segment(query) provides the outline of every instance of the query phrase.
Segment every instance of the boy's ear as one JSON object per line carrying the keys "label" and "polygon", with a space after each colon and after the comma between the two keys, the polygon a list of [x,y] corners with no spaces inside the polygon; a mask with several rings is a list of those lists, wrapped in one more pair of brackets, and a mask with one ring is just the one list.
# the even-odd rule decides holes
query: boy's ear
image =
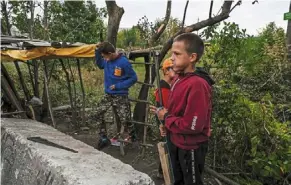
{"label": "boy's ear", "polygon": [[190,55],[190,59],[191,63],[194,63],[197,59],[198,55],[197,57],[197,53],[191,53]]}

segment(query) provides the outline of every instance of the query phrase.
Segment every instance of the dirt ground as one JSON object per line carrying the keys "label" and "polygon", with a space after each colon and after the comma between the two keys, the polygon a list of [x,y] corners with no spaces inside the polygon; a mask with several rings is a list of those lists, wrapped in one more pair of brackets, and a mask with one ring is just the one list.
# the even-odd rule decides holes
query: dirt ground
{"label": "dirt ground", "polygon": [[[156,144],[158,140],[147,141],[155,146],[153,147],[146,148],[145,156],[143,158],[141,154],[142,152],[142,147],[134,147],[130,145],[125,146],[125,156],[120,155],[120,148],[116,146],[109,146],[103,149],[102,151],[120,160],[125,163],[131,165],[135,169],[139,171],[143,172],[149,175],[154,181],[156,185],[161,185],[164,183],[162,179],[155,178],[158,171],[158,166],[159,158],[157,149]],[[93,127],[88,130],[90,131],[84,131],[80,129],[73,128],[70,122],[70,118],[68,117],[64,119],[56,118],[57,125],[57,129],[62,132],[72,136],[74,138],[94,147],[98,144],[98,134],[97,128]],[[205,184],[208,185],[219,185],[214,178],[210,177],[208,174],[204,174]],[[46,123],[51,124],[49,119]],[[110,128],[115,125],[109,125]],[[60,117],[64,118],[64,114]]]}

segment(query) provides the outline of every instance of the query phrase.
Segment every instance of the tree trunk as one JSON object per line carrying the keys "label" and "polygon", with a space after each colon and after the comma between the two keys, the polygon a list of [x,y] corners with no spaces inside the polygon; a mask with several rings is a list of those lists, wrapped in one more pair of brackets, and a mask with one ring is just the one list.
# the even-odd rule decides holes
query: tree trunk
{"label": "tree trunk", "polygon": [[7,34],[11,36],[11,26],[9,20],[8,12],[7,7],[7,1],[1,1],[1,5],[2,11],[4,18],[4,19],[6,23]]}
{"label": "tree trunk", "polygon": [[33,39],[33,35],[34,23],[34,13],[35,5],[34,7],[35,4],[33,0],[31,1],[30,2],[30,11],[31,15],[29,23],[30,25],[29,24],[30,28],[30,32],[29,34],[31,41]]}
{"label": "tree trunk", "polygon": [[[291,20],[288,20],[287,30],[287,34],[286,36],[287,40],[286,45],[287,43],[287,52],[288,60],[291,60]],[[289,9],[289,13],[291,13],[291,0],[290,2]]]}
{"label": "tree trunk", "polygon": [[44,8],[43,13],[44,11],[43,18],[44,34],[44,40],[48,40],[49,39],[48,24],[48,7],[49,1],[45,0],[44,3]]}
{"label": "tree trunk", "polygon": [[115,46],[116,46],[117,38],[117,34],[118,32],[121,19],[124,13],[124,9],[123,8],[118,6],[115,1],[106,1],[106,3],[108,14],[108,19],[107,36],[107,40]]}

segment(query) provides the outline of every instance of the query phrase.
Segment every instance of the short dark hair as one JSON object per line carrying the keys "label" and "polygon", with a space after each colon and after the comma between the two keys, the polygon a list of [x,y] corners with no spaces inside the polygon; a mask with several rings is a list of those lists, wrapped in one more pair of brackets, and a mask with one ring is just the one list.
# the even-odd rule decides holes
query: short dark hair
{"label": "short dark hair", "polygon": [[178,41],[183,41],[185,44],[186,50],[188,54],[195,53],[197,54],[197,58],[196,62],[199,61],[204,52],[204,43],[202,39],[197,35],[193,33],[184,33],[178,36],[174,39],[174,42]]}
{"label": "short dark hair", "polygon": [[114,46],[109,42],[102,42],[102,43],[99,48],[100,52],[104,54],[114,53],[116,51]]}

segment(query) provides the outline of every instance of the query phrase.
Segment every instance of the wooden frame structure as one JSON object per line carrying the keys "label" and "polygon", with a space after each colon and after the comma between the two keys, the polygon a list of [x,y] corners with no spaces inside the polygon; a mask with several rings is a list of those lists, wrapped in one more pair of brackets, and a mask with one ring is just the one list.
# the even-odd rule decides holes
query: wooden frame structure
{"label": "wooden frame structure", "polygon": [[[69,93],[71,106],[65,108],[75,109],[71,94],[72,88],[70,84],[70,75],[68,69],[66,69],[63,59],[69,56],[59,56],[52,54],[45,54],[42,56],[38,56],[31,58],[32,62],[22,61],[20,59],[11,57],[7,60],[14,62],[22,89],[25,95],[25,105],[21,101],[19,95],[3,63],[7,57],[7,51],[18,51],[21,55],[21,51],[25,50],[26,53],[45,48],[56,48],[56,50],[60,50],[63,48],[67,48],[74,49],[78,47],[84,47],[87,45],[80,43],[72,43],[54,42],[50,43],[45,41],[37,40],[30,40],[26,38],[18,38],[7,36],[1,36],[1,59],[5,59],[1,63],[1,81],[3,81],[1,87],[5,95],[18,111],[14,112],[3,113],[2,116],[15,114],[19,114],[24,118],[31,117],[41,122],[41,117],[50,113],[54,128],[56,124],[54,120],[53,111],[58,109],[52,107],[50,101],[48,85],[50,81],[56,61],[52,64],[51,69],[48,69],[48,62],[52,59],[57,59],[61,65],[66,77]],[[128,57],[133,65],[144,65],[145,69],[145,77],[143,82],[139,81],[137,83],[142,85],[137,99],[130,98],[130,102],[136,102],[134,109],[133,118],[129,121],[135,124],[137,128],[141,128],[137,130],[143,130],[143,142],[139,145],[143,146],[143,150],[142,154],[144,155],[146,147],[152,147],[153,145],[146,143],[148,126],[157,126],[149,122],[149,109],[148,107],[150,103],[149,98],[149,89],[155,87],[153,83],[155,78],[155,64],[153,59],[156,47],[144,50],[139,50],[127,52],[121,51],[123,53]],[[76,58],[79,76],[79,80],[82,87],[82,96],[83,106],[81,112],[82,122],[85,122],[85,111],[87,110],[85,107],[85,94],[80,67],[80,58],[93,58],[92,47],[89,53],[92,55],[79,55],[79,57],[69,57],[72,58]],[[39,88],[38,71],[40,64],[38,60],[42,61],[44,72],[44,83],[42,101],[41,106],[32,101],[34,97],[40,98]],[[31,82],[33,88],[34,96],[31,96],[28,89],[18,62],[26,62],[28,69]],[[135,58],[143,57],[145,62],[135,62]],[[30,117],[26,110],[28,108],[34,114]],[[39,106],[46,110],[39,115]],[[117,120],[116,122],[118,130],[121,130],[121,126]],[[125,154],[123,147],[121,147],[121,155]],[[73,115],[72,121],[76,120]],[[120,140],[123,146],[124,141]]]}

